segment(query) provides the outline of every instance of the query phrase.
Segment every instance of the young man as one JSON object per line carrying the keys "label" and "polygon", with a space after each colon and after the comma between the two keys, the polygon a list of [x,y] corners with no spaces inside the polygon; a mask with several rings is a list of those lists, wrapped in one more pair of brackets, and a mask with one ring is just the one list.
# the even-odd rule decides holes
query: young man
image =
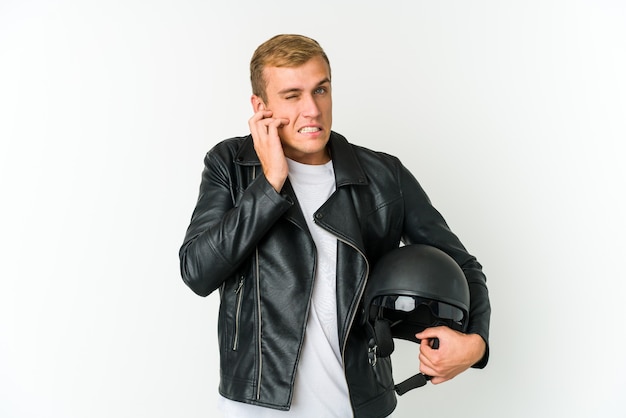
{"label": "young man", "polygon": [[[252,104],[254,114],[249,121],[251,135],[224,140],[207,153],[198,201],[180,253],[182,279],[197,294],[205,296],[219,288],[220,296],[218,327],[220,351],[220,391],[224,413],[230,416],[386,417],[396,406],[390,359],[380,359],[372,365],[368,360],[368,337],[362,324],[362,296],[371,269],[380,257],[401,244],[421,243],[438,247],[453,257],[463,269],[470,287],[471,311],[468,334],[462,334],[445,327],[430,328],[416,336],[426,343],[419,345],[420,371],[433,377],[432,383],[441,383],[472,367],[484,367],[488,359],[489,298],[481,266],[450,230],[415,179],[395,157],[352,145],[341,135],[332,131],[332,103],[331,72],[328,58],[316,41],[300,35],[278,35],[259,46],[251,60]],[[439,337],[439,350],[430,349],[428,340]]]}

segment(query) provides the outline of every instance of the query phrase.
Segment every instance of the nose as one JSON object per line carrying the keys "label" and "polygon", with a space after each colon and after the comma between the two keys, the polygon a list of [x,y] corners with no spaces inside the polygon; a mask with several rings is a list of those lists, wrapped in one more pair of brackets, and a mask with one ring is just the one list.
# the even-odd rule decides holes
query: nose
{"label": "nose", "polygon": [[315,118],[320,115],[320,107],[316,100],[316,97],[312,95],[307,95],[302,102],[303,107],[302,110],[302,115],[311,118]]}

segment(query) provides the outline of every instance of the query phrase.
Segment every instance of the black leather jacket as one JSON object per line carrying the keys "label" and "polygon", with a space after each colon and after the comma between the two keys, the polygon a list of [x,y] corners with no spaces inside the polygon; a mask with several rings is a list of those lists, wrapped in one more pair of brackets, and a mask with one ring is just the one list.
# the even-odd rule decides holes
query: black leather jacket
{"label": "black leather jacket", "polygon": [[[179,254],[183,280],[195,293],[205,296],[219,288],[220,298],[218,329],[220,352],[220,393],[230,399],[285,410],[290,407],[296,370],[302,345],[312,291],[316,260],[314,244],[292,188],[287,180],[281,193],[277,193],[264,177],[251,136],[225,140],[207,152],[198,201]],[[470,287],[471,313],[468,333],[478,333],[488,342],[490,307],[485,277],[477,260],[469,254],[435,209],[418,183],[397,158],[349,144],[343,136],[332,132],[329,143],[336,179],[336,191],[315,214],[315,222],[336,236],[338,241],[337,272],[337,301],[339,340],[350,397],[355,417],[381,417],[389,415],[396,405],[390,358],[379,359],[373,367],[368,360],[368,338],[362,322],[361,299],[370,270],[380,257],[403,242],[433,245],[450,254],[464,270]],[[488,359],[486,355],[475,367],[483,367]]]}

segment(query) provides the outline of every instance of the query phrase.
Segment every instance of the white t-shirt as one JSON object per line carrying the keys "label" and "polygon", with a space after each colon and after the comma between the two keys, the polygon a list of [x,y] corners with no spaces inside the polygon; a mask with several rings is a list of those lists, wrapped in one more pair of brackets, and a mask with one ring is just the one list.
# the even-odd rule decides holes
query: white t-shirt
{"label": "white t-shirt", "polygon": [[225,417],[282,418],[286,417],[311,418],[343,418],[353,416],[341,356],[338,339],[336,297],[336,275],[337,241],[336,237],[316,225],[313,220],[313,214],[330,196],[335,190],[335,180],[332,162],[322,165],[306,165],[288,159],[290,180],[316,246],[317,260],[313,293],[301,356],[296,373],[295,385],[291,408],[289,411],[280,411],[233,401],[221,397],[220,406]]}

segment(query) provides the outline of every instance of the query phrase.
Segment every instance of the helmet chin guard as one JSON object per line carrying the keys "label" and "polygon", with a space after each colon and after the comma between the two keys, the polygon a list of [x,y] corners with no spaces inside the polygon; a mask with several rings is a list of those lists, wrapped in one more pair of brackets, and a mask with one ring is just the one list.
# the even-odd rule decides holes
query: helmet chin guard
{"label": "helmet chin guard", "polygon": [[[393,338],[421,343],[414,335],[428,328],[442,325],[464,333],[468,322],[470,299],[468,284],[462,269],[450,256],[435,247],[419,244],[413,244],[397,248],[383,256],[373,268],[364,295],[364,307],[366,327],[371,336],[369,351],[370,364],[375,365],[377,357],[388,357],[394,350]],[[414,388],[425,385],[430,377],[420,373],[395,386],[396,392],[401,395]],[[438,348],[438,340],[434,339],[430,342],[432,348]]]}

